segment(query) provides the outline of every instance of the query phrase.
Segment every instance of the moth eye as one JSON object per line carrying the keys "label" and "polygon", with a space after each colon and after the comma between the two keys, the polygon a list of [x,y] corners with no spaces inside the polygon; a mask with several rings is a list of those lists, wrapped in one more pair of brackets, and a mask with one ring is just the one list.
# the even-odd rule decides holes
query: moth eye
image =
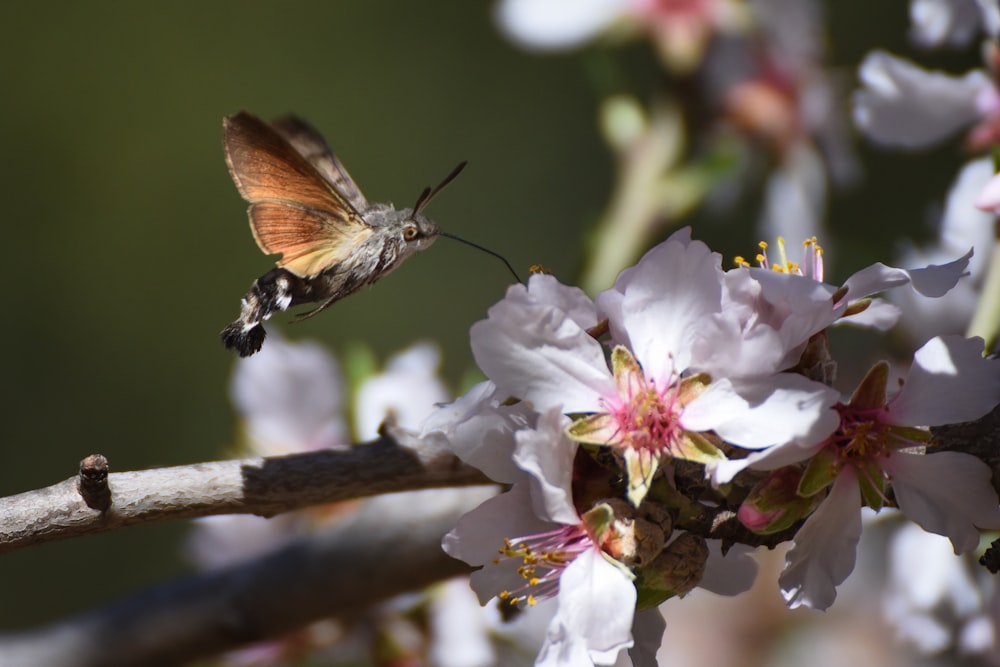
{"label": "moth eye", "polygon": [[415,225],[410,225],[405,227],[402,232],[404,240],[407,241],[412,241],[416,239],[419,235],[419,228]]}

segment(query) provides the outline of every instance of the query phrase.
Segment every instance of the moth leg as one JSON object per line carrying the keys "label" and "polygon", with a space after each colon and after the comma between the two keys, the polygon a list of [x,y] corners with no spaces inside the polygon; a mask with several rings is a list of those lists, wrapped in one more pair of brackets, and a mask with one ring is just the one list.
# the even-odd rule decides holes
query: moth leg
{"label": "moth leg", "polygon": [[303,314],[299,315],[292,320],[292,323],[298,323],[311,318],[327,308],[340,298],[339,294],[330,297],[314,309]]}

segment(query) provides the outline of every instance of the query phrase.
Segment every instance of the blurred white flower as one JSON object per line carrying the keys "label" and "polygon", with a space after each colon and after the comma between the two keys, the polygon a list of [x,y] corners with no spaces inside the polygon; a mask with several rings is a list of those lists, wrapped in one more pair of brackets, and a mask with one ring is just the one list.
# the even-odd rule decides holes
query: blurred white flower
{"label": "blurred white flower", "polygon": [[925,70],[911,62],[882,51],[875,51],[867,55],[859,68],[859,77],[863,86],[853,96],[854,123],[873,141],[884,145],[908,148],[923,148],[946,138],[984,117],[984,99],[996,96],[994,85],[984,71],[974,70],[960,77],[940,72]]}
{"label": "blurred white flower", "polygon": [[920,248],[905,240],[897,263],[902,266],[919,266],[929,264],[942,264],[972,248],[975,252],[968,265],[968,276],[958,282],[947,299],[930,298],[910,290],[894,290],[887,296],[901,310],[901,329],[913,341],[922,342],[936,335],[964,333],[977,307],[982,280],[991,257],[994,240],[994,215],[975,209],[973,202],[993,175],[994,170],[991,158],[982,158],[966,164],[959,173],[949,191],[939,226],[937,242]]}
{"label": "blurred white flower", "polygon": [[249,446],[256,455],[270,456],[323,448],[343,443],[346,435],[346,426],[343,415],[344,389],[337,362],[325,348],[314,342],[288,343],[275,332],[268,344],[257,354],[237,361],[230,386],[231,399],[244,422]]}
{"label": "blurred white flower", "polygon": [[747,25],[747,15],[741,3],[733,0],[691,0],[683,2],[664,2],[660,0],[501,0],[496,7],[496,20],[502,31],[513,41],[525,48],[535,50],[567,50],[581,46],[608,31],[617,24],[632,31],[649,35],[667,66],[688,70],[698,64],[713,33],[735,31]]}
{"label": "blurred white flower", "polygon": [[980,32],[983,27],[983,8],[978,0],[911,0],[909,9],[911,24],[910,36],[914,43],[927,48],[950,47],[963,47],[968,45]]}
{"label": "blurred white flower", "polygon": [[355,431],[358,438],[363,441],[374,439],[382,422],[391,417],[397,426],[413,431],[418,430],[423,420],[429,416],[437,405],[451,400],[451,395],[437,374],[440,363],[440,352],[436,346],[430,343],[419,343],[389,358],[382,372],[365,380],[358,390],[355,411]]}
{"label": "blurred white flower", "polygon": [[914,524],[906,522],[893,536],[889,551],[889,578],[883,600],[883,611],[889,623],[895,627],[899,637],[925,653],[936,653],[954,645],[956,636],[968,622],[975,620],[985,605],[979,583],[973,580],[967,559],[955,555],[950,542],[947,538],[924,531]]}
{"label": "blurred white flower", "polygon": [[535,49],[569,49],[579,46],[595,37],[627,9],[630,3],[626,0],[505,0],[496,6],[496,18],[499,25],[508,37],[526,48]]}

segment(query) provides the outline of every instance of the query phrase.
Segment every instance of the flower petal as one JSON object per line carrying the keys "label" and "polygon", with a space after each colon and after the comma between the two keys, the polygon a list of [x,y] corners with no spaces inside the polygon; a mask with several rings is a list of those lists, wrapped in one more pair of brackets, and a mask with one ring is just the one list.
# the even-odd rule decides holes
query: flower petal
{"label": "flower petal", "polygon": [[497,386],[500,393],[529,401],[540,411],[562,404],[567,412],[598,412],[600,396],[614,394],[614,385],[601,345],[563,311],[555,306],[538,302],[523,285],[515,285],[509,288],[505,298],[490,308],[488,319],[475,323],[470,331],[472,351],[479,367]]}
{"label": "flower petal", "polygon": [[613,288],[599,295],[596,300],[599,312],[607,316],[614,340],[629,347],[647,375],[658,382],[666,382],[689,365],[691,344],[699,334],[698,325],[704,317],[720,311],[723,277],[720,254],[714,253],[701,241],[690,241],[690,230],[684,229],[652,249],[633,267],[620,273]]}
{"label": "flower petal", "polygon": [[636,613],[634,618],[632,631],[635,644],[627,651],[633,667],[657,667],[659,664],[656,657],[663,640],[666,624],[662,614],[658,608],[653,608]]}
{"label": "flower petal", "polygon": [[758,571],[758,563],[752,556],[755,552],[754,548],[740,544],[733,544],[723,556],[720,540],[708,540],[709,556],[705,566],[705,571],[698,586],[718,595],[735,596],[748,590],[752,587]]}
{"label": "flower petal", "polygon": [[535,514],[541,518],[567,525],[576,525],[581,521],[572,501],[572,484],[573,462],[578,444],[567,436],[564,430],[570,420],[562,415],[559,408],[554,408],[539,417],[537,429],[519,431],[516,435],[517,446],[514,456],[515,464],[532,476],[531,493]]}
{"label": "flower petal", "polygon": [[836,598],[836,586],[843,582],[853,569],[862,527],[861,520],[859,487],[852,468],[844,468],[831,490],[829,495],[796,534],[793,547],[787,554],[785,567],[779,579],[782,594],[790,609],[802,606],[823,610],[829,607]]}
{"label": "flower petal", "polygon": [[1000,360],[982,358],[983,340],[977,337],[968,339],[954,335],[934,337],[915,353],[914,360],[903,388],[889,403],[888,422],[908,426],[934,426],[978,419],[1000,403]]}
{"label": "flower petal", "polygon": [[[553,657],[566,655],[566,650],[581,638],[585,640],[589,659],[596,664],[611,664],[621,650],[633,646],[631,631],[637,594],[634,586],[620,567],[609,562],[599,550],[587,550],[578,556],[561,574],[558,597],[559,607],[536,664],[575,666],[581,664],[553,660]],[[577,656],[577,648],[571,651]]]}
{"label": "flower petal", "polygon": [[495,386],[489,381],[476,385],[464,395],[448,405],[440,406],[424,422],[420,438],[442,438],[449,449],[465,462],[480,469],[491,479],[504,483],[512,483],[524,479],[524,472],[516,466],[512,458],[515,446],[514,434],[517,430],[529,427],[534,420],[533,414],[522,402],[511,406],[498,405]]}
{"label": "flower petal", "polygon": [[900,509],[912,520],[928,531],[946,536],[952,541],[956,553],[961,554],[976,548],[980,540],[979,528],[1000,528],[1000,512],[997,495],[990,482],[991,472],[987,465],[973,456],[958,452],[940,452],[924,455],[897,452],[889,457],[883,467],[892,474],[891,483]]}
{"label": "flower petal", "polygon": [[839,426],[839,416],[831,408],[840,399],[837,391],[797,374],[783,373],[757,382],[744,381],[735,385],[726,380],[712,382],[705,391],[685,407],[680,419],[685,429],[696,431],[713,430],[726,441],[743,448],[756,449],[793,442],[808,446],[824,439]]}
{"label": "flower petal", "polygon": [[875,294],[891,288],[910,283],[912,288],[920,294],[930,297],[940,297],[953,288],[965,273],[973,253],[971,248],[963,257],[941,265],[931,265],[918,269],[906,270],[887,266],[881,263],[876,263],[859,271],[851,276],[844,285],[848,290],[843,303]]}
{"label": "flower petal", "polygon": [[[544,532],[553,528],[553,524],[536,517],[531,505],[531,494],[528,483],[514,485],[510,490],[488,499],[460,518],[455,528],[443,537],[442,546],[446,553],[471,565],[482,565],[490,563],[496,558],[505,538],[516,538]],[[500,591],[494,591],[486,599],[490,598]],[[493,566],[487,565],[486,570]]]}

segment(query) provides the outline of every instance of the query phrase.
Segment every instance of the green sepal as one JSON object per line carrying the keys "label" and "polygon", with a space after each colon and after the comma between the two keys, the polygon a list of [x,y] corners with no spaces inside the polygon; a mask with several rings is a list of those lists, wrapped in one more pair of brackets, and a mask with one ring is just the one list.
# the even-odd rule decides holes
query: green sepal
{"label": "green sepal", "polygon": [[883,475],[880,467],[876,464],[869,464],[863,468],[863,474],[858,474],[858,481],[864,505],[871,508],[877,512],[882,509],[886,502],[886,481]]}
{"label": "green sepal", "polygon": [[581,517],[583,523],[587,528],[588,533],[597,545],[602,544],[606,538],[608,532],[612,527],[615,517],[612,507],[607,503],[599,503],[583,514]]}
{"label": "green sepal", "polygon": [[803,497],[811,497],[821,492],[833,483],[839,472],[839,465],[835,454],[829,447],[825,447],[815,454],[807,466],[798,487],[798,494]]}
{"label": "green sepal", "polygon": [[850,407],[859,410],[866,410],[883,409],[886,403],[886,387],[889,375],[889,364],[884,361],[880,361],[871,368],[856,389],[849,402]]}

